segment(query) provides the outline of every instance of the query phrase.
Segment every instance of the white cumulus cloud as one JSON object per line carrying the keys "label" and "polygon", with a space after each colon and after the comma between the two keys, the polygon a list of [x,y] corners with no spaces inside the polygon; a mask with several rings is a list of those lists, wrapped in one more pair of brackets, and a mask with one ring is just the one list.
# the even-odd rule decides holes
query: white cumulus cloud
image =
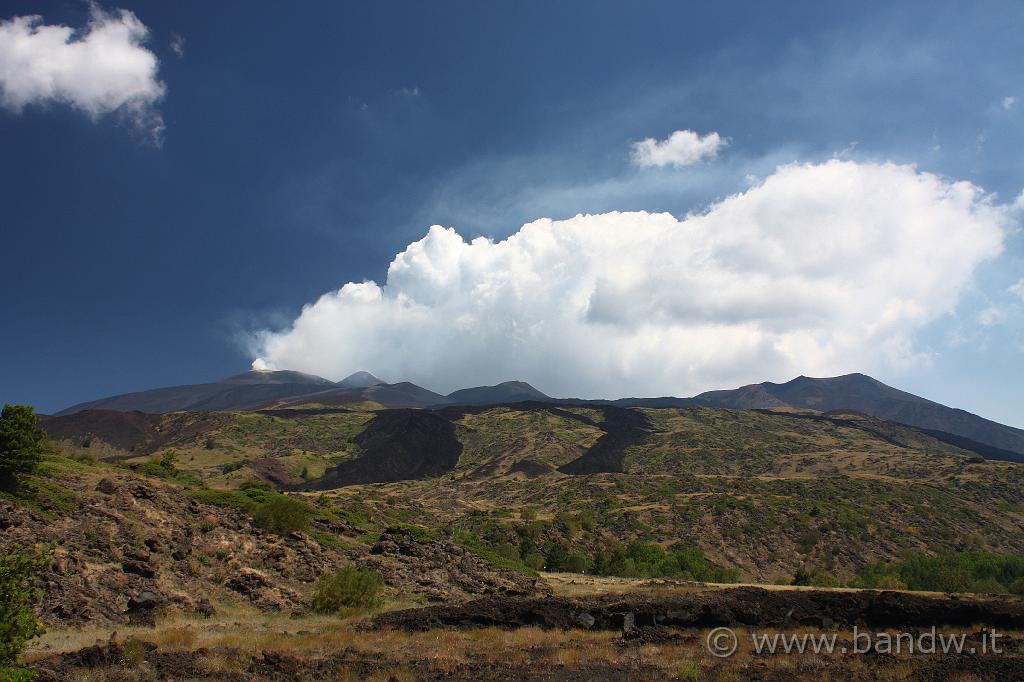
{"label": "white cumulus cloud", "polygon": [[642,212],[581,215],[565,220],[538,219],[498,243],[482,237],[467,242],[453,229],[436,226],[392,260],[385,284],[351,282],[306,306],[288,329],[257,332],[252,339],[256,367],[300,370],[336,378],[364,368],[392,380],[406,379],[442,391],[512,379],[526,379],[552,395],[594,397],[683,394],[766,379],[787,379],[797,374],[828,375],[910,363],[922,359],[912,340],[918,329],[952,310],[979,263],[999,255],[1012,211],[969,182],[951,182],[909,166],[832,160],[824,164],[784,165],[755,186],[685,218]]}
{"label": "white cumulus cloud", "polygon": [[92,5],[89,23],[82,32],[64,25],[46,25],[40,16],[19,16],[0,23],[0,104],[11,111],[20,112],[28,105],[58,103],[68,104],[95,119],[105,114],[116,113],[126,116],[134,125],[158,143],[163,129],[162,119],[156,106],[166,93],[165,85],[157,78],[158,60],[144,45],[149,30],[131,11],[106,12],[97,5]]}
{"label": "white cumulus cloud", "polygon": [[1022,279],[1016,283],[1008,288],[1008,292],[1015,295],[1024,300],[1024,279]]}
{"label": "white cumulus cloud", "polygon": [[664,140],[660,141],[650,137],[632,144],[632,160],[635,165],[642,167],[663,167],[668,165],[679,167],[693,165],[703,160],[716,157],[719,151],[729,143],[716,132],[702,136],[692,130],[677,130]]}

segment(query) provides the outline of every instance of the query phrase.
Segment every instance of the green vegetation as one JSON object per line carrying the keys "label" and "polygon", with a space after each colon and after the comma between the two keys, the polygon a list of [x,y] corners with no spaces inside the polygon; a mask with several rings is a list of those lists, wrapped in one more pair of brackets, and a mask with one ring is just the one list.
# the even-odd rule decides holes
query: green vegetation
{"label": "green vegetation", "polygon": [[285,417],[258,413],[233,413],[229,422],[215,434],[211,435],[217,448],[234,449],[255,449],[275,456],[289,455],[297,451],[307,451],[319,456],[348,455],[358,454],[359,448],[353,439],[362,431],[366,423],[375,416],[371,410],[351,410],[326,414],[298,415]]}
{"label": "green vegetation", "polygon": [[582,451],[594,444],[602,434],[600,429],[582,421],[552,413],[546,410],[526,410],[509,407],[497,407],[478,414],[468,413],[458,422],[458,436],[463,445],[457,470],[471,469],[491,459],[495,453],[507,453],[514,457],[528,453],[530,459],[546,463],[554,467],[562,466],[580,455]]}
{"label": "green vegetation", "polygon": [[593,572],[604,575],[612,575],[626,577],[671,577],[704,582],[736,582],[739,573],[734,569],[729,569],[716,566],[708,561],[701,550],[695,547],[678,544],[668,551],[657,545],[644,543],[637,540],[622,548],[599,552],[593,562]]}
{"label": "green vegetation", "polygon": [[793,579],[792,584],[796,586],[829,587],[837,587],[841,586],[841,582],[834,576],[826,571],[817,568],[811,569],[800,568],[796,572]]}
{"label": "green vegetation", "polygon": [[308,530],[315,511],[305,502],[274,491],[270,485],[261,481],[248,481],[236,489],[203,488],[188,492],[192,497],[200,502],[237,510],[251,515],[255,524],[260,527],[282,535]]}
{"label": "green vegetation", "polygon": [[24,487],[26,478],[37,470],[46,451],[47,435],[37,424],[33,408],[28,406],[5,404],[0,415],[0,488],[10,491],[15,491]]}
{"label": "green vegetation", "polygon": [[202,485],[201,481],[194,475],[180,470],[177,465],[179,460],[176,450],[170,449],[158,456],[155,455],[145,462],[129,465],[131,469],[146,475],[174,482],[186,486],[197,486]]}
{"label": "green vegetation", "polygon": [[877,563],[867,566],[853,583],[853,586],[882,589],[905,589],[925,591],[995,593],[1011,593],[1024,596],[1024,556],[1014,555],[1010,556],[979,552],[966,552],[936,556],[913,556],[895,563]]}
{"label": "green vegetation", "polygon": [[190,491],[190,496],[203,503],[234,509],[252,514],[260,507],[276,497],[284,497],[276,492],[270,484],[257,480],[243,482],[237,489],[204,488]]}
{"label": "green vegetation", "polygon": [[308,530],[313,511],[305,502],[283,495],[276,495],[267,502],[257,507],[253,515],[254,523],[260,527],[282,535]]}
{"label": "green vegetation", "polygon": [[313,610],[318,613],[329,614],[336,614],[347,608],[375,608],[380,606],[382,602],[380,595],[384,583],[381,578],[374,570],[343,567],[331,573],[325,574],[318,579],[312,603]]}
{"label": "green vegetation", "polygon": [[36,573],[44,569],[47,559],[45,555],[26,553],[16,549],[0,558],[0,680],[32,680],[31,672],[18,666],[20,655],[26,642],[44,632],[33,611],[33,605],[41,595],[36,585]]}
{"label": "green vegetation", "polygon": [[736,582],[737,571],[716,566],[707,560],[700,549],[679,542],[667,551],[657,544],[634,540],[625,546],[599,530],[594,513],[588,510],[574,513],[562,511],[552,521],[502,522],[511,515],[495,512],[490,514],[472,513],[462,517],[452,536],[460,546],[481,556],[497,567],[518,571],[529,575],[539,570],[585,573],[626,577],[670,577],[708,582]]}
{"label": "green vegetation", "polygon": [[514,551],[511,553],[505,552],[490,546],[469,530],[461,530],[456,532],[453,539],[458,546],[481,557],[496,568],[510,570],[531,576],[535,576],[537,567],[531,566],[521,560],[518,552]]}

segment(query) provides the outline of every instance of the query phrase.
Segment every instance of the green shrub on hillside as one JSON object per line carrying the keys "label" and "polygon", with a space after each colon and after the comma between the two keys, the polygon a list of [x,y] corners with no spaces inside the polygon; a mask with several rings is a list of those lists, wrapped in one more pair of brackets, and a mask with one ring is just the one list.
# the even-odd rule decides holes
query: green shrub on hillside
{"label": "green shrub on hillside", "polygon": [[598,552],[594,559],[593,572],[598,574],[628,577],[673,577],[704,582],[736,582],[738,575],[737,570],[719,567],[708,561],[700,548],[678,545],[667,552],[658,545],[634,541],[624,548]]}
{"label": "green shrub on hillside", "polygon": [[800,586],[825,587],[837,587],[841,586],[841,582],[834,576],[826,571],[817,568],[809,570],[801,568],[796,571],[791,585]]}
{"label": "green shrub on hillside", "polygon": [[331,573],[322,575],[317,582],[312,607],[315,612],[326,614],[337,613],[346,608],[376,608],[382,603],[380,593],[383,587],[383,581],[377,573],[369,569],[359,569],[352,567],[344,567]]}
{"label": "green shrub on hillside", "polygon": [[980,552],[965,552],[936,556],[913,556],[895,563],[875,563],[864,568],[852,585],[859,587],[882,589],[897,589],[894,585],[902,585],[904,589],[924,591],[997,593],[1011,593],[1024,595],[1024,556],[1014,555],[1002,555]]}
{"label": "green shrub on hillside", "polygon": [[253,514],[253,518],[256,525],[267,530],[283,535],[307,530],[310,525],[310,518],[313,510],[304,502],[284,495],[275,495],[272,499],[256,508]]}
{"label": "green shrub on hillside", "polygon": [[137,464],[131,465],[131,468],[140,473],[157,478],[173,481],[182,485],[191,486],[201,485],[201,481],[192,474],[182,471],[177,467],[178,456],[175,450],[169,449],[159,456],[155,455],[147,461]]}
{"label": "green shrub on hillside", "polygon": [[5,556],[0,556],[0,680],[31,680],[31,673],[17,666],[25,642],[45,632],[36,619],[33,606],[41,594],[35,584],[35,574],[46,566],[46,556],[21,552],[16,549]]}
{"label": "green shrub on hillside", "polygon": [[0,415],[0,489],[13,491],[23,486],[26,478],[37,470],[46,450],[47,435],[37,424],[33,408],[28,406],[5,404]]}

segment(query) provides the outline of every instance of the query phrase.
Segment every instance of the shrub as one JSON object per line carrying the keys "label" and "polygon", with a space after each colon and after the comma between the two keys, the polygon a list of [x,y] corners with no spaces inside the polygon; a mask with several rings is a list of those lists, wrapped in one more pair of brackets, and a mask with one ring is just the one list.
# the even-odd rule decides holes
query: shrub
{"label": "shrub", "polygon": [[842,584],[836,577],[826,571],[816,568],[810,570],[803,568],[799,568],[795,573],[792,581],[792,585],[799,586],[826,587],[838,587]]}
{"label": "shrub", "polygon": [[306,503],[283,495],[275,495],[270,500],[256,508],[253,517],[256,525],[267,530],[283,535],[307,530],[310,525],[310,518],[312,511]]}
{"label": "shrub", "polygon": [[41,594],[35,584],[35,574],[45,567],[47,559],[44,555],[24,553],[16,549],[0,559],[0,679],[30,679],[30,673],[17,667],[18,660],[25,643],[44,632],[33,611],[33,605]]}
{"label": "shrub", "polygon": [[854,584],[859,587],[890,589],[885,585],[900,584],[905,589],[925,591],[966,592],[1024,593],[1024,556],[1012,555],[999,555],[982,552],[962,552],[935,556],[914,555],[896,563],[877,563],[868,565],[862,570]]}
{"label": "shrub", "polygon": [[839,587],[841,584],[839,580],[829,572],[821,570],[815,570],[810,577],[810,585],[816,587]]}
{"label": "shrub", "polygon": [[634,541],[624,548],[619,548],[609,551],[600,551],[596,554],[593,567],[593,573],[626,577],[673,577],[704,582],[735,582],[739,573],[735,570],[719,567],[709,562],[699,548],[677,544],[668,553],[658,545]]}
{"label": "shrub", "polygon": [[523,563],[529,568],[536,571],[543,569],[545,565],[544,557],[538,553],[528,553],[523,559]]}
{"label": "shrub", "polygon": [[312,604],[313,611],[324,614],[337,613],[346,608],[376,608],[382,603],[380,592],[383,587],[383,581],[374,570],[344,567],[331,573],[325,574],[318,579]]}
{"label": "shrub", "polygon": [[24,483],[24,478],[37,470],[46,449],[47,435],[37,424],[33,408],[27,405],[4,405],[0,418],[0,488],[14,491]]}
{"label": "shrub", "polygon": [[700,669],[698,665],[692,662],[683,662],[678,668],[676,674],[676,678],[685,680],[688,679],[697,679],[699,675]]}
{"label": "shrub", "polygon": [[241,469],[246,466],[247,462],[244,460],[239,460],[241,461],[229,462],[221,465],[220,469],[223,474],[228,474]]}
{"label": "shrub", "polygon": [[875,585],[876,588],[882,590],[907,590],[907,584],[895,576],[887,575],[880,578]]}
{"label": "shrub", "polygon": [[175,450],[169,449],[158,457],[154,456],[147,461],[130,467],[135,470],[146,475],[166,480],[170,480],[185,485],[201,485],[200,480],[193,475],[182,471],[177,468],[178,456]]}

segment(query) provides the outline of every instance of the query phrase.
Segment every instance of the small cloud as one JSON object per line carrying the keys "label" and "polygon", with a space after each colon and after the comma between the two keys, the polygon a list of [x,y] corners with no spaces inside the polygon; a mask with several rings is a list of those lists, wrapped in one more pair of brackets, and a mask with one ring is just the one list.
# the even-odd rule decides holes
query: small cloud
{"label": "small cloud", "polygon": [[654,138],[647,138],[632,144],[632,162],[639,167],[662,167],[670,165],[674,167],[683,167],[695,164],[703,160],[715,158],[720,150],[729,143],[715,131],[703,136],[691,130],[676,130],[665,140],[659,141]]}
{"label": "small cloud", "polygon": [[1008,292],[1018,297],[1024,302],[1024,278],[1023,278],[1015,284],[1011,286],[1007,289]]}
{"label": "small cloud", "polygon": [[179,34],[175,33],[171,36],[170,48],[179,59],[184,58],[184,52],[185,38]]}
{"label": "small cloud", "polygon": [[977,319],[978,323],[985,327],[995,326],[1004,322],[1007,316],[1005,311],[993,305],[989,305],[978,314]]}
{"label": "small cloud", "polygon": [[421,93],[421,92],[417,85],[412,87],[404,87],[399,89],[395,91],[395,94],[402,96],[409,97],[418,97]]}
{"label": "small cloud", "polygon": [[148,28],[129,10],[106,11],[92,3],[87,27],[83,31],[61,25],[46,25],[38,15],[21,16],[0,22],[0,105],[18,114],[31,105],[66,104],[83,112],[94,120],[106,114],[115,113],[124,117],[156,144],[160,144],[164,125],[156,105],[166,94],[166,87],[157,77],[159,63],[156,55],[144,46],[149,34]]}
{"label": "small cloud", "polygon": [[851,141],[848,145],[838,152],[834,153],[833,158],[846,158],[850,156],[856,149],[859,144],[859,141]]}
{"label": "small cloud", "polygon": [[360,111],[365,111],[369,110],[369,104],[365,101],[357,97],[350,96],[346,99],[349,106]]}
{"label": "small cloud", "polygon": [[1016,101],[1016,97],[1012,96],[1007,96],[1002,99],[1001,105],[1004,110],[1009,110],[1014,107]]}

